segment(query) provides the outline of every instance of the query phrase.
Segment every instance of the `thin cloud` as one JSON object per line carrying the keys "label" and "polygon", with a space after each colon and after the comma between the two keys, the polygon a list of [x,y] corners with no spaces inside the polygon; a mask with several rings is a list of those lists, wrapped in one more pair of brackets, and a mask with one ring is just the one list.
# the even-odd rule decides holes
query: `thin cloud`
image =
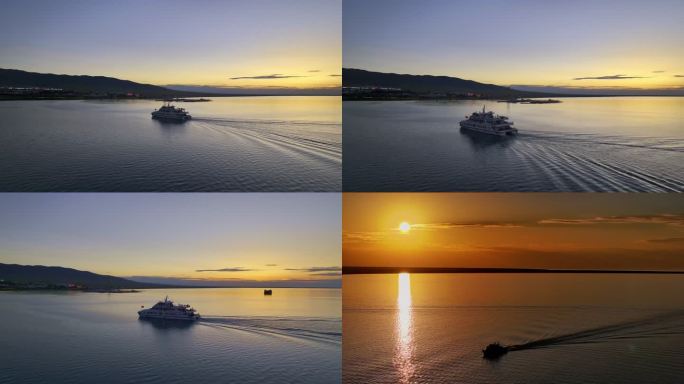
{"label": "thin cloud", "polygon": [[654,70],[656,71],[652,71],[652,73],[663,73],[667,71],[662,70]]}
{"label": "thin cloud", "polygon": [[316,69],[314,70],[309,70],[306,72],[313,73],[317,73],[322,71]]}
{"label": "thin cloud", "polygon": [[239,267],[227,267],[229,268],[213,269],[199,269],[195,271],[197,272],[243,272],[256,271],[256,269],[250,269]]}
{"label": "thin cloud", "polygon": [[328,76],[333,77],[342,77],[342,75],[340,74],[331,74]]}
{"label": "thin cloud", "polygon": [[230,80],[247,79],[277,79],[296,78],[305,77],[307,76],[290,75],[276,74],[273,74],[269,75],[247,76],[231,77]]}
{"label": "thin cloud", "polygon": [[298,268],[285,268],[285,270],[292,271],[298,271],[314,273],[325,272],[341,272],[341,267],[337,266],[332,266],[328,267],[320,267]]}
{"label": "thin cloud", "polygon": [[684,243],[684,237],[678,237],[674,238],[664,238],[650,239],[646,240],[647,242],[652,243]]}
{"label": "thin cloud", "polygon": [[675,75],[672,77],[676,77],[679,78],[684,77],[684,75]]}
{"label": "thin cloud", "polygon": [[616,74],[618,75],[611,75],[592,77],[580,77],[572,79],[574,80],[584,80],[588,79],[607,80],[630,79],[646,78],[647,77],[633,76],[629,76],[621,74]]}
{"label": "thin cloud", "polygon": [[656,224],[680,226],[684,226],[684,215],[664,214],[660,215],[640,216],[599,216],[591,218],[570,219],[556,218],[539,220],[537,224],[548,225],[585,225],[608,224]]}
{"label": "thin cloud", "polygon": [[344,242],[350,243],[365,242],[374,242],[382,240],[386,237],[386,232],[374,231],[373,232],[369,231],[370,232],[347,232],[343,234]]}
{"label": "thin cloud", "polygon": [[270,267],[274,267],[279,265],[277,264],[265,264],[265,266]]}
{"label": "thin cloud", "polygon": [[[516,228],[525,226],[524,223],[502,222],[443,222],[441,223],[420,223],[410,224],[411,230],[427,231],[444,230],[459,228]],[[348,244],[355,243],[369,243],[381,241],[394,231],[400,231],[398,227],[380,231],[352,232],[347,232],[343,234],[343,241]]]}
{"label": "thin cloud", "polygon": [[498,222],[449,222],[445,223],[428,223],[412,224],[410,225],[411,229],[438,230],[442,229],[465,228],[508,228],[521,227],[520,223]]}
{"label": "thin cloud", "polygon": [[140,282],[159,284],[195,287],[248,287],[271,288],[301,287],[322,288],[339,288],[341,285],[340,275],[337,279],[325,276],[321,276],[308,279],[257,280],[250,279],[228,278],[214,279],[206,278],[173,277],[171,276],[131,276],[129,279]]}

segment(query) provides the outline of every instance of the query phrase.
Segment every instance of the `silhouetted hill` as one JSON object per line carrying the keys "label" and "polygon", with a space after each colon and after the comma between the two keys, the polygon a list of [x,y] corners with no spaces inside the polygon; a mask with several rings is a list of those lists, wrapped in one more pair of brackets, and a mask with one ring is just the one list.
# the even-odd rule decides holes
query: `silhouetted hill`
{"label": "silhouetted hill", "polygon": [[32,266],[13,264],[4,264],[0,263],[0,280],[20,284],[39,284],[58,285],[76,284],[85,286],[91,289],[116,289],[155,288],[164,286],[162,285],[137,282],[122,278],[106,275],[101,275],[86,271],[82,271],[70,268],[42,266]]}
{"label": "silhouetted hill", "polygon": [[359,69],[343,68],[343,87],[372,87],[395,88],[419,94],[439,93],[454,94],[477,94],[485,97],[508,98],[531,97],[547,97],[553,95],[548,93],[520,91],[505,87],[452,77],[445,76],[417,75],[374,72]]}
{"label": "silhouetted hill", "polygon": [[37,73],[11,69],[0,69],[0,87],[14,87],[29,88],[33,87],[46,88],[59,88],[68,91],[87,94],[126,94],[128,93],[137,94],[143,97],[162,97],[192,96],[200,94],[191,92],[172,90],[163,87],[146,84],[142,84],[126,80],[103,76],[65,75]]}

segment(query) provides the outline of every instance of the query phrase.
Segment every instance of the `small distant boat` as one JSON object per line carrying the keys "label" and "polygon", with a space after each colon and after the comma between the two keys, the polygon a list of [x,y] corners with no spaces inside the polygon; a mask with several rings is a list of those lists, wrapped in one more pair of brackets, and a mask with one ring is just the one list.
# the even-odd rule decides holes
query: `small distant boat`
{"label": "small distant boat", "polygon": [[163,301],[159,301],[151,308],[138,311],[139,318],[171,320],[177,320],[194,321],[200,319],[200,315],[190,305],[184,304],[179,304],[175,305],[167,296]]}
{"label": "small distant boat", "polygon": [[482,350],[483,354],[483,358],[491,360],[496,359],[508,353],[509,349],[497,342],[495,343],[489,344],[486,348]]}
{"label": "small distant boat", "polygon": [[264,291],[264,295],[272,295],[272,290],[270,289],[265,289]]}
{"label": "small distant boat", "polygon": [[192,118],[187,111],[183,108],[178,108],[172,105],[170,101],[166,101],[163,106],[156,110],[151,113],[153,119],[165,120],[184,121],[190,120]]}
{"label": "small distant boat", "polygon": [[482,112],[475,112],[468,116],[466,116],[466,119],[459,122],[461,129],[499,136],[516,135],[519,131],[511,125],[515,124],[505,116],[496,115],[491,111],[485,111],[485,107],[483,106]]}

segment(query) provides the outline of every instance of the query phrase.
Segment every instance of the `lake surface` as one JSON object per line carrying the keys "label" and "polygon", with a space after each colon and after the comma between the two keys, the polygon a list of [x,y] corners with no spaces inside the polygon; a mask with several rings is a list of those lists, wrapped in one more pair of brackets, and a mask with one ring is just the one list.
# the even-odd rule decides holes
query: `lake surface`
{"label": "lake surface", "polygon": [[[344,131],[344,153],[343,178],[345,191],[644,191],[653,192],[684,191],[684,97],[595,97],[591,98],[562,98],[560,104],[511,104],[492,101],[345,101],[343,107]],[[460,132],[458,122],[484,106],[489,110],[509,117],[520,131],[519,137],[497,138],[475,133]]]}
{"label": "lake surface", "polygon": [[[680,275],[515,274],[395,274],[391,275],[347,275],[343,277],[344,294],[343,303],[343,383],[558,383],[680,383],[684,373],[684,295],[684,278]],[[481,349],[495,340],[507,345],[541,341],[540,345],[510,352],[496,361],[483,360]]]}
{"label": "lake surface", "polygon": [[[273,289],[273,296],[264,296],[262,289],[236,288],[232,289],[159,289],[117,294],[71,292],[40,293],[30,292],[0,292],[0,305],[3,309],[0,337],[3,352],[0,361],[0,382],[5,383],[228,383],[337,383],[341,377],[341,289]],[[168,294],[175,302],[191,304],[203,317],[198,322],[184,326],[169,322],[162,324],[137,319],[137,312],[142,304],[149,307]]]}
{"label": "lake surface", "polygon": [[151,100],[117,101],[0,101],[0,112],[3,116],[0,131],[0,191],[274,191],[341,191],[341,97],[214,97],[211,102],[175,103],[189,111],[194,120],[183,123],[165,123],[151,119],[150,113],[163,103]]}

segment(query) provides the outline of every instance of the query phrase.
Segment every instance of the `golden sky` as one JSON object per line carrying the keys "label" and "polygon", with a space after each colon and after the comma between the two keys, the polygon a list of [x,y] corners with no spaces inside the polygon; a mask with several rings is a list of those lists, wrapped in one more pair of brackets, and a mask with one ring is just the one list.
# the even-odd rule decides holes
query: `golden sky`
{"label": "golden sky", "polygon": [[185,281],[204,282],[244,283],[250,281],[285,281],[302,282],[340,280],[340,194],[328,193],[303,194],[281,193],[175,193],[167,194],[145,193],[141,194],[117,193],[112,194],[84,193],[6,193],[0,196],[0,263],[31,265],[60,266],[114,276],[143,278],[147,281],[172,283]]}
{"label": "golden sky", "polygon": [[105,76],[158,85],[181,85],[258,88],[324,88],[341,86],[342,28],[341,0],[305,0],[211,1],[155,0],[83,1],[49,2],[34,0],[11,0],[4,2],[0,16],[0,67],[47,73]]}
{"label": "golden sky", "polygon": [[344,0],[344,67],[422,75],[445,75],[505,86],[522,85],[565,87],[662,89],[684,87],[684,31],[682,19],[684,4],[681,0],[604,0],[600,1],[488,0],[433,0],[429,2],[384,0]]}
{"label": "golden sky", "polygon": [[684,196],[679,194],[613,194],[573,193],[551,194],[529,193],[346,193],[343,197],[343,266],[554,268],[625,269],[684,269]]}

